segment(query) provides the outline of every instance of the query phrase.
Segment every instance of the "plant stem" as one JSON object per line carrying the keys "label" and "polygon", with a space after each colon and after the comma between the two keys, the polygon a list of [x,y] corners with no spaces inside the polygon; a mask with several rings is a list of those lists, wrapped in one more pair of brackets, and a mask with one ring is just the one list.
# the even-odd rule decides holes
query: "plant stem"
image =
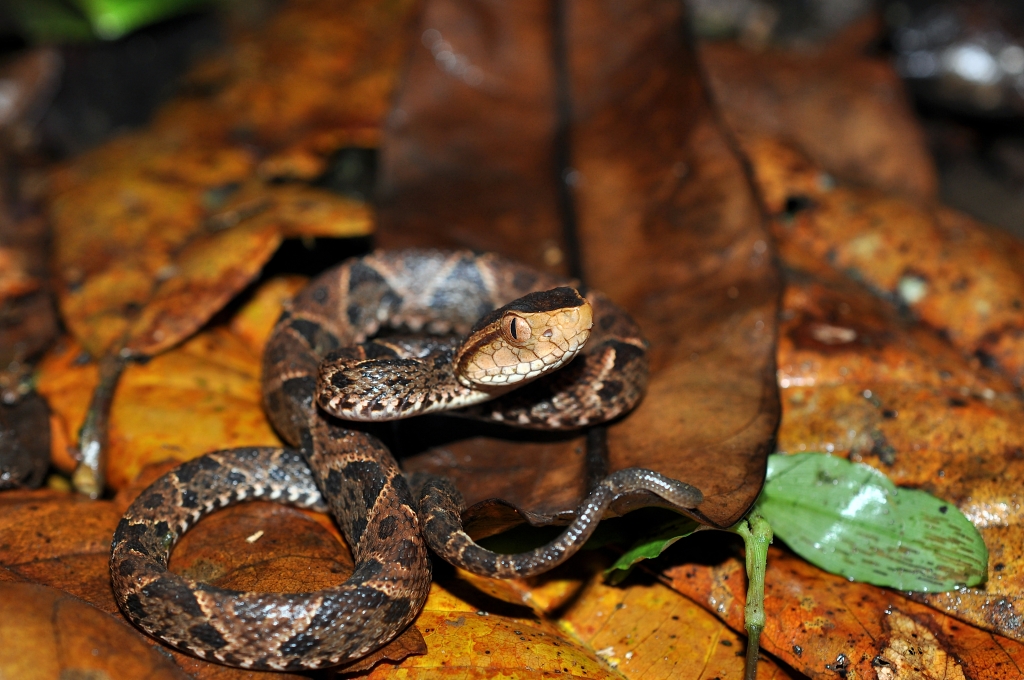
{"label": "plant stem", "polygon": [[125,359],[116,354],[109,354],[101,359],[99,366],[99,382],[94,391],[82,426],[79,432],[79,462],[72,476],[72,484],[78,492],[95,499],[102,494],[105,484],[105,470],[109,417],[115,389],[126,363]]}
{"label": "plant stem", "polygon": [[769,522],[755,512],[752,512],[731,529],[743,538],[745,546],[746,568],[748,579],[748,588],[744,613],[745,628],[748,634],[748,643],[746,659],[745,680],[756,680],[760,636],[765,626],[764,589],[768,546],[772,543],[773,534]]}

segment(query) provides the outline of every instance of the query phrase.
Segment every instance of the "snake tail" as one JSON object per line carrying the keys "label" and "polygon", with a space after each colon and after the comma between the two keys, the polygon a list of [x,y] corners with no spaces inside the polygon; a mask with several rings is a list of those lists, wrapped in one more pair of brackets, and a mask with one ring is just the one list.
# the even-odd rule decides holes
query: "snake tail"
{"label": "snake tail", "polygon": [[480,546],[465,532],[461,517],[465,507],[463,497],[451,481],[443,477],[423,475],[414,479],[425,537],[431,549],[452,564],[479,575],[497,578],[524,578],[545,572],[567,560],[581,548],[592,534],[607,508],[620,495],[642,491],[650,492],[679,508],[694,508],[702,502],[703,496],[699,489],[644,468],[625,468],[609,474],[597,484],[578,506],[575,519],[556,539],[531,551],[513,554],[495,553]]}

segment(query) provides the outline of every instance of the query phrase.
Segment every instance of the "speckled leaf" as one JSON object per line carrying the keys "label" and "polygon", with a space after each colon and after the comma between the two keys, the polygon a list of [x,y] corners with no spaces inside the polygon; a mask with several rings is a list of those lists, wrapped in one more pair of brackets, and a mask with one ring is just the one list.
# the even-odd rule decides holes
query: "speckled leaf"
{"label": "speckled leaf", "polygon": [[951,344],[965,354],[979,356],[1020,385],[1024,371],[1024,243],[952,209],[888,195],[875,190],[839,185],[824,179],[822,170],[783,142],[763,137],[744,141],[769,211],[780,216],[772,228],[783,250],[797,251],[846,273],[903,306],[929,326],[943,333]]}
{"label": "speckled leaf", "polygon": [[983,582],[987,571],[987,550],[977,530],[953,505],[918,490],[898,489],[884,474],[868,466],[854,464],[838,457],[814,454],[769,457],[768,478],[756,509],[769,521],[776,536],[784,541],[799,555],[826,570],[861,582],[913,591],[947,591],[963,585],[972,586]]}
{"label": "speckled leaf", "polygon": [[[626,587],[612,587],[605,582],[601,568],[611,563],[610,555],[592,552],[587,559],[576,559],[542,577],[526,580],[498,581],[460,572],[460,576],[485,592],[504,601],[526,604],[541,617],[553,620],[566,636],[589,649],[623,678],[708,680],[743,677],[745,640],[692,601],[661,584],[646,578],[635,579]],[[758,679],[792,677],[770,659],[763,657],[758,665]]]}
{"label": "speckled leaf", "polygon": [[[814,680],[896,680],[900,678],[1018,680],[1024,663],[1024,644],[967,625],[942,612],[914,602],[894,592],[831,575],[782,550],[773,547],[769,553],[765,602],[767,622],[761,641],[765,650]],[[733,558],[715,566],[681,565],[666,570],[665,577],[672,587],[716,613],[734,629],[742,629],[746,587],[743,560]]]}

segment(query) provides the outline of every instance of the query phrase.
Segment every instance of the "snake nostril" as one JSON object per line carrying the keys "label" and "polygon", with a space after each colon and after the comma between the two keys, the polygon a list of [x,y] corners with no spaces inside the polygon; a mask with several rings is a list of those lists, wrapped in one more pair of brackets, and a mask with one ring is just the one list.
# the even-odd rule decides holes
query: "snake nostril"
{"label": "snake nostril", "polygon": [[549,338],[553,336],[553,330],[549,328],[550,329],[546,329],[542,335],[546,338]]}

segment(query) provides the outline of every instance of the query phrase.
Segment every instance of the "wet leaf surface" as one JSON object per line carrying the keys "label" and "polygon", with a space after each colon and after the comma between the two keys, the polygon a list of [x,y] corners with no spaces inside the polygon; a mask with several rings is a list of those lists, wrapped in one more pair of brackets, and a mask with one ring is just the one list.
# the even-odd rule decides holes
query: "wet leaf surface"
{"label": "wet leaf surface", "polygon": [[[767,624],[761,640],[764,649],[811,678],[943,678],[984,678],[996,680],[1019,678],[1024,667],[1024,644],[964,624],[933,609],[914,602],[894,592],[848,581],[841,577],[830,575],[779,549],[770,550],[765,601]],[[734,628],[741,628],[746,588],[742,560],[732,559],[717,566],[679,565],[664,572],[671,586],[716,612]]]}
{"label": "wet leaf surface", "polygon": [[[550,28],[549,3],[519,3],[513,11],[491,16],[486,8],[449,0],[427,3],[416,33],[420,37],[385,135],[382,164],[383,204],[379,242],[386,246],[425,244],[493,249],[553,270],[574,270],[569,248],[577,238],[582,247],[581,271],[588,282],[630,310],[652,342],[652,380],[645,400],[635,412],[608,431],[608,470],[646,466],[700,487],[706,497],[697,514],[703,521],[724,527],[736,521],[757,497],[778,416],[772,345],[778,283],[756,203],[741,166],[704,97],[693,55],[681,39],[679,7],[669,3],[565,3],[564,35]],[[546,523],[575,509],[586,481],[582,440],[510,448],[477,439],[408,461],[407,468],[439,472],[453,477],[471,505],[494,497],[509,501],[533,522]],[[578,219],[578,234],[566,235],[558,227],[571,199]],[[464,60],[466,71],[451,71],[437,55],[442,48]],[[652,503],[650,496],[620,501],[617,512]],[[554,88],[560,77],[568,82],[569,101],[558,101]],[[612,54],[600,47],[613,36],[618,49]],[[564,154],[566,181],[558,176],[559,154]],[[529,50],[510,50],[509,44],[531,45]],[[485,31],[499,21],[503,31]]]}
{"label": "wet leaf surface", "polygon": [[1000,369],[1018,385],[1024,372],[1024,352],[1020,351],[1024,322],[1024,243],[951,209],[843,186],[832,187],[820,184],[821,170],[784,144],[761,137],[746,146],[769,210],[784,217],[773,224],[783,252],[794,251],[827,263],[901,305],[967,355],[975,355],[987,366]]}

